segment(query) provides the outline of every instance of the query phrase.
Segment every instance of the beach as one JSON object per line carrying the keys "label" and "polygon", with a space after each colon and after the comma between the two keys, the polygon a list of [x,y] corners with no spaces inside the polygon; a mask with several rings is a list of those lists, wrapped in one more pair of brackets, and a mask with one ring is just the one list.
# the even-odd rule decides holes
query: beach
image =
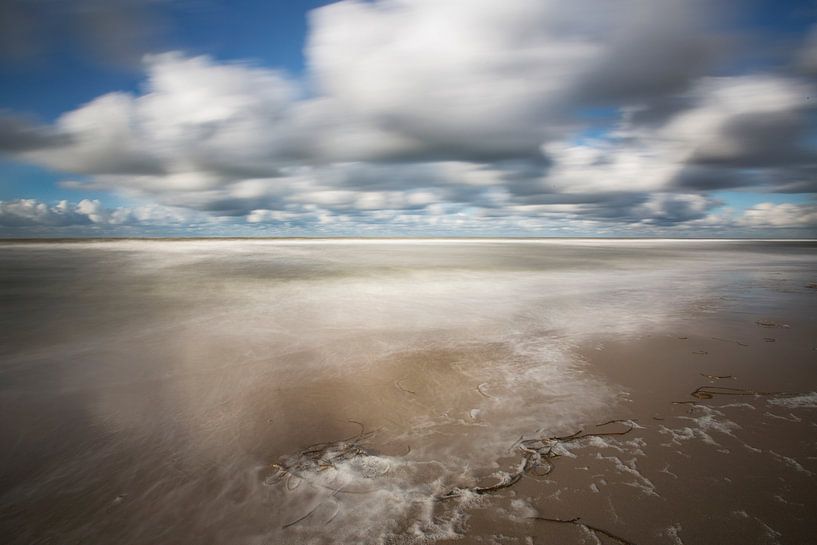
{"label": "beach", "polygon": [[10,544],[82,543],[129,544],[461,543],[812,544],[817,525],[817,241],[602,239],[298,239],[0,241],[0,415],[0,532]]}

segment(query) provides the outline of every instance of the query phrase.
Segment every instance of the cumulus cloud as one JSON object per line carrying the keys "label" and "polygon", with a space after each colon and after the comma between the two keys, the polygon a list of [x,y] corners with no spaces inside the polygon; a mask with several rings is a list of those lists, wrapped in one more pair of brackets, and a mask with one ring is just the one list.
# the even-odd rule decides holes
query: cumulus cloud
{"label": "cumulus cloud", "polygon": [[678,116],[665,127],[665,133],[696,144],[689,162],[727,164],[747,167],[780,165],[795,162],[814,162],[814,156],[806,149],[807,112],[813,108],[806,98],[814,88],[812,84],[794,79],[767,75],[751,75],[725,78],[711,78],[705,81],[699,90],[699,104],[693,109]]}
{"label": "cumulus cloud", "polygon": [[817,205],[801,205],[786,203],[781,204],[761,203],[746,210],[737,221],[738,225],[753,227],[817,227]]}
{"label": "cumulus cloud", "polygon": [[[700,223],[722,204],[709,193],[715,189],[752,187],[767,192],[817,192],[817,152],[814,139],[815,87],[800,71],[713,75],[726,50],[724,36],[714,31],[722,14],[711,3],[627,0],[613,4],[596,1],[381,0],[370,2],[347,0],[312,11],[306,51],[307,71],[299,81],[279,71],[250,64],[168,53],[145,57],[145,81],[139,94],[111,92],[59,117],[50,127],[12,117],[0,118],[0,148],[15,157],[86,177],[63,184],[65,188],[111,190],[127,197],[262,225],[372,225],[390,222],[458,228],[480,221],[503,228],[535,229],[559,224],[665,226]],[[591,115],[601,107],[601,120]]]}
{"label": "cumulus cloud", "polygon": [[100,226],[108,227],[123,225],[150,225],[189,224],[202,219],[189,211],[151,204],[133,208],[124,207],[114,208],[105,208],[99,200],[82,199],[74,204],[64,199],[52,205],[36,199],[19,199],[10,201],[0,201],[0,226],[14,228],[45,227]]}
{"label": "cumulus cloud", "polygon": [[430,1],[385,0],[378,2],[342,2],[314,11],[307,53],[313,77],[321,93],[350,113],[403,142],[403,153],[444,154],[451,158],[482,160],[533,155],[545,140],[557,139],[578,125],[573,115],[582,106],[601,103],[629,104],[685,89],[714,57],[713,38],[705,32],[705,22],[714,15],[706,3],[694,1],[685,3],[627,1],[616,4],[582,0],[575,2],[520,0],[499,3],[483,0]]}
{"label": "cumulus cloud", "polygon": [[35,225],[52,226],[85,225],[94,223],[88,214],[79,209],[95,208],[95,202],[83,200],[78,205],[71,205],[66,201],[61,201],[54,206],[50,206],[34,199],[21,199],[14,201],[0,201],[0,225],[7,227],[31,226]]}
{"label": "cumulus cloud", "polygon": [[[75,110],[66,113],[56,121],[54,129],[58,134],[70,136],[70,140],[61,145],[32,150],[25,156],[58,169],[92,175],[119,174],[164,176],[171,184],[167,189],[173,190],[175,180],[184,190],[191,186],[204,187],[257,171],[267,174],[276,172],[269,159],[281,154],[286,142],[279,125],[294,92],[293,86],[277,73],[240,64],[217,64],[204,57],[186,58],[177,53],[145,57],[147,77],[144,94],[137,96],[117,92],[104,95]],[[177,176],[187,172],[194,176]]]}

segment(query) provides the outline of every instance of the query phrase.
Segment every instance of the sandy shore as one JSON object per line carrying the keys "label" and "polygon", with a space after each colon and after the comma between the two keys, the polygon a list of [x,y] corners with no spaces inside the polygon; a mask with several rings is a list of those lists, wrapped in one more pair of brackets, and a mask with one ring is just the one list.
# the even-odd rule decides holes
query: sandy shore
{"label": "sandy shore", "polygon": [[7,245],[2,248],[4,300],[0,438],[5,447],[0,464],[0,531],[14,543],[596,543],[810,543],[817,530],[812,514],[817,498],[817,289],[809,287],[817,270],[813,243],[535,242],[422,242],[340,243],[127,241],[118,243]]}

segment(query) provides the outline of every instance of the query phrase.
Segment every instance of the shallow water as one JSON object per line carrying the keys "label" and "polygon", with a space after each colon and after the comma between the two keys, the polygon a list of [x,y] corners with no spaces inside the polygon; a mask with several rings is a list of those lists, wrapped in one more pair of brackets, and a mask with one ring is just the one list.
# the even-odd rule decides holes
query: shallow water
{"label": "shallow water", "polygon": [[[15,543],[391,543],[457,539],[478,542],[592,542],[589,531],[574,525],[534,524],[529,517],[551,509],[588,512],[602,525],[654,543],[719,542],[718,529],[687,504],[697,496],[694,480],[717,480],[727,449],[729,469],[757,458],[767,481],[791,485],[778,495],[788,504],[813,505],[814,495],[797,488],[817,473],[814,350],[817,291],[805,286],[817,280],[817,242],[546,240],[215,240],[0,243],[0,408],[0,506],[0,533]],[[632,433],[563,445],[563,463],[548,477],[527,476],[516,486],[480,496],[466,489],[501,482],[519,468],[518,437],[563,435],[618,417],[638,420]],[[709,513],[732,517],[745,543],[806,543],[815,526],[790,506],[785,517],[725,487]],[[754,396],[692,406],[670,405],[674,387],[704,381],[699,372],[733,374],[755,381],[739,387],[796,389],[800,397]],[[356,456],[282,477],[272,464],[285,463],[307,446],[361,435],[362,451]],[[779,433],[804,440],[785,448],[764,443],[774,432],[751,434],[742,418],[795,425]],[[665,502],[664,510],[643,518],[634,506],[644,499]],[[698,456],[713,471],[674,458],[677,453]],[[451,500],[436,501],[456,487],[466,491]],[[725,441],[745,445],[737,459]],[[669,473],[687,485],[659,483]]]}

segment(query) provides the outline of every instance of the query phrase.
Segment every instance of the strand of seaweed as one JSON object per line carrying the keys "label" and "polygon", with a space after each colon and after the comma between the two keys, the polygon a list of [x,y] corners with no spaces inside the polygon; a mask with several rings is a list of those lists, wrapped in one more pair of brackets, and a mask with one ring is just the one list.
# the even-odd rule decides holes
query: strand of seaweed
{"label": "strand of seaweed", "polygon": [[[275,472],[264,480],[266,484],[274,484],[284,481],[286,488],[291,491],[297,489],[302,481],[308,480],[307,476],[311,473],[323,472],[331,468],[337,469],[337,464],[348,461],[360,456],[375,455],[376,453],[365,447],[364,442],[377,432],[367,431],[361,422],[349,420],[362,428],[356,435],[337,441],[316,443],[308,446],[297,453],[269,466]],[[337,489],[316,483],[311,483],[332,490],[336,493],[364,493],[367,491],[358,491],[343,489]],[[297,479],[296,484],[292,485],[293,478]]]}
{"label": "strand of seaweed", "polygon": [[[337,489],[317,482],[307,476],[333,468],[337,470],[337,464],[362,456],[376,455],[376,453],[364,446],[364,442],[377,432],[376,430],[367,432],[363,423],[352,420],[348,421],[360,426],[360,431],[355,435],[341,440],[317,443],[308,446],[297,453],[269,466],[275,472],[265,479],[265,484],[271,485],[282,482],[288,491],[294,491],[305,481],[314,486],[318,486],[332,491],[331,497],[336,496],[341,493],[352,493],[365,494],[374,490],[355,490],[349,489],[344,485]],[[302,516],[282,525],[282,529],[286,529],[305,520],[314,514],[324,502],[320,502]],[[335,501],[335,511],[323,524],[328,524],[338,515],[340,507]],[[411,451],[409,447],[404,455]]]}
{"label": "strand of seaweed", "polygon": [[532,520],[542,521],[554,523],[571,524],[578,526],[592,533],[597,540],[599,535],[600,534],[607,537],[622,545],[635,545],[633,542],[614,534],[604,529],[582,522],[580,517],[576,517],[571,519],[567,519],[551,518],[539,516],[527,517]]}
{"label": "strand of seaweed", "polygon": [[561,456],[557,451],[560,446],[569,443],[574,443],[592,437],[618,436],[627,434],[633,430],[634,426],[631,420],[611,420],[597,425],[596,427],[603,427],[617,423],[622,423],[628,426],[626,430],[605,432],[585,433],[583,429],[567,436],[552,436],[530,439],[526,439],[522,435],[511,447],[511,451],[516,447],[522,454],[522,459],[519,466],[519,470],[495,484],[488,486],[456,487],[434,498],[438,501],[443,501],[459,497],[466,493],[472,493],[480,495],[496,492],[510,487],[516,484],[526,475],[531,475],[535,477],[543,477],[551,473],[554,468],[552,460]]}
{"label": "strand of seaweed", "polygon": [[[700,400],[705,400],[712,399],[716,396],[764,396],[787,397],[798,395],[787,392],[765,391],[708,385],[698,387],[689,394],[690,396]],[[730,375],[703,375],[709,378],[715,379],[730,378],[734,378]],[[673,404],[694,404],[694,401],[674,401]]]}

